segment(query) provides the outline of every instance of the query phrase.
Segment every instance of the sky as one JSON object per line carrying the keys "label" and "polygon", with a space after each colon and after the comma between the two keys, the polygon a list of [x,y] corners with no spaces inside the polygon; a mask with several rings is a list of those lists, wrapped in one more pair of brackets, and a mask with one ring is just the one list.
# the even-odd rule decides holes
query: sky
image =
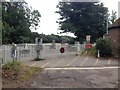
{"label": "sky", "polygon": [[[60,17],[59,14],[58,14],[54,12],[58,10],[56,7],[56,6],[60,0],[35,0],[37,1],[31,0],[24,0],[29,4],[27,5],[32,6],[32,8],[37,10],[39,11],[41,15],[40,21],[39,25],[40,23],[40,28],[39,28],[36,30],[31,30],[34,32],[38,32],[40,34],[42,33],[47,35],[50,34],[48,35],[52,34],[56,34],[60,35],[61,34],[57,34],[61,31],[57,29],[59,28],[59,26],[56,22],[59,18]],[[120,1],[120,0],[99,0],[104,3],[105,7],[108,7],[108,10],[111,12],[113,10],[118,12],[118,1]],[[66,35],[74,37],[74,35],[70,33],[66,33],[68,34],[63,34],[61,35]]]}

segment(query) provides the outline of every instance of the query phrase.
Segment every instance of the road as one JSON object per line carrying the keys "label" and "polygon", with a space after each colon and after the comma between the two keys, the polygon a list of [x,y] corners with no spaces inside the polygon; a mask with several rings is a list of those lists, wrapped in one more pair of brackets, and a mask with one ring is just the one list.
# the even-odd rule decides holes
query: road
{"label": "road", "polygon": [[69,54],[57,54],[51,55],[45,58],[45,60],[37,61],[29,61],[23,62],[27,65],[36,67],[40,67],[44,69],[43,72],[40,73],[36,76],[32,78],[28,81],[22,85],[22,87],[41,88],[117,88],[119,84],[118,72],[118,60],[116,59],[107,58],[107,59],[102,58],[98,58],[91,56],[84,56],[80,55],[76,56],[77,55],[71,53]]}
{"label": "road", "polygon": [[76,55],[72,53],[69,53],[65,54],[56,54],[46,55],[48,56],[44,59],[46,60],[36,61],[26,61],[24,62],[26,65],[38,67],[45,68],[57,68],[72,67],[92,67],[90,66],[94,67],[98,67],[102,66],[100,67],[109,66],[118,66],[118,60],[116,59],[106,58],[108,59],[101,58],[97,58],[93,56],[84,56],[80,55],[76,56]]}
{"label": "road", "polygon": [[76,69],[72,70],[74,69],[62,70],[63,69],[55,70],[57,69],[42,70],[44,71],[40,73],[35,76],[28,81],[27,81],[21,85],[19,85],[19,87],[26,88],[117,88],[119,83],[118,82],[118,69],[116,68],[112,68],[110,69]]}

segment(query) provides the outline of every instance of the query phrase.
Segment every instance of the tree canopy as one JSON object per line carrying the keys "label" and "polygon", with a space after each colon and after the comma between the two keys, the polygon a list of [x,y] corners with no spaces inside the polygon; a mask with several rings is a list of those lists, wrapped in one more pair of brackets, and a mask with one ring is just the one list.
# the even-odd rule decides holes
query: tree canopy
{"label": "tree canopy", "polygon": [[21,43],[30,42],[31,35],[31,31],[30,28],[34,29],[38,29],[36,28],[40,25],[38,23],[40,22],[40,18],[41,16],[39,12],[37,11],[39,10],[32,10],[32,8],[30,8],[26,2],[2,2],[2,35],[3,33],[2,38],[3,44],[9,44],[13,42],[16,43]]}
{"label": "tree canopy", "polygon": [[74,44],[75,42],[75,38],[68,36],[62,36],[51,34],[52,35],[39,34],[35,32],[32,32],[32,41],[33,39],[32,43],[36,42],[34,41],[35,37],[40,38],[41,38],[43,39],[43,43],[52,43],[52,40],[55,40],[56,43],[62,43],[60,42]]}
{"label": "tree canopy", "polygon": [[93,2],[59,2],[59,5],[58,3],[57,8],[59,8],[59,11],[56,11],[56,13],[59,13],[61,17],[59,18],[57,22],[59,23],[60,27],[59,29],[63,31],[61,32],[64,33],[69,32],[74,33],[75,36],[77,36],[77,40],[79,40],[81,42],[85,41],[86,35],[91,35],[91,38],[93,42],[98,38],[103,36],[106,32],[106,15],[108,11],[109,10],[105,7],[104,7],[103,3]]}

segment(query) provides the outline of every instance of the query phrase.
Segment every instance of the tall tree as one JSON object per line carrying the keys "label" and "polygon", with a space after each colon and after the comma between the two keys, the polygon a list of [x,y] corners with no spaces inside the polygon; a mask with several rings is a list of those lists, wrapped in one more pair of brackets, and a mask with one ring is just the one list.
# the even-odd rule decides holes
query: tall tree
{"label": "tall tree", "polygon": [[37,26],[39,26],[40,18],[41,17],[40,13],[36,10],[32,10],[32,8],[30,8],[26,2],[3,2],[2,5],[2,25],[3,23],[2,27],[3,39],[3,44],[6,44],[14,42],[15,43],[23,43],[30,42],[31,34],[30,28],[37,29]]}
{"label": "tall tree", "polygon": [[91,35],[92,37],[92,41],[94,41],[98,38],[103,36],[106,32],[106,18],[105,18],[108,11],[108,9],[104,7],[103,3],[93,2],[59,2],[59,5],[58,3],[57,8],[59,8],[59,11],[56,11],[56,13],[59,13],[61,17],[59,18],[57,22],[58,22],[60,26],[60,31],[61,29],[63,33],[69,32],[74,33],[75,36],[77,36],[77,39],[81,42],[85,41],[86,35]]}

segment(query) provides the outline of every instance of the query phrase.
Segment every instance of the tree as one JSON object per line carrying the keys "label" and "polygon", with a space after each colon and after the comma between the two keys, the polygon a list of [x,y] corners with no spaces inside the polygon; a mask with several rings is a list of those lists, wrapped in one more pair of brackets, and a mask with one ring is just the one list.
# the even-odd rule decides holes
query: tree
{"label": "tree", "polygon": [[[62,36],[51,34],[52,35],[39,34],[36,32],[32,32],[32,40],[33,40],[37,37],[38,38],[42,38],[43,39],[43,43],[52,43],[52,40],[55,40],[56,43],[61,43],[63,40],[64,43],[68,43],[73,44],[74,42],[74,38],[69,36]],[[34,43],[34,41],[31,42]]]}
{"label": "tree", "polygon": [[59,5],[58,3],[57,8],[59,8],[59,11],[56,11],[56,13],[59,13],[61,17],[58,19],[57,23],[59,23],[60,27],[59,29],[63,31],[61,32],[64,33],[69,32],[74,33],[75,36],[77,36],[77,40],[79,40],[81,42],[85,41],[86,35],[91,35],[92,37],[92,41],[94,41],[98,38],[103,36],[106,32],[106,20],[105,15],[107,14],[108,10],[108,9],[104,7],[103,3],[99,4],[98,2],[59,2]]}
{"label": "tree", "polygon": [[8,44],[13,42],[16,43],[26,43],[31,42],[31,30],[30,30],[31,28],[36,29],[37,29],[37,26],[39,26],[40,18],[41,17],[40,13],[36,10],[32,10],[32,8],[30,8],[26,2],[3,2],[2,5],[2,31],[3,44]]}

